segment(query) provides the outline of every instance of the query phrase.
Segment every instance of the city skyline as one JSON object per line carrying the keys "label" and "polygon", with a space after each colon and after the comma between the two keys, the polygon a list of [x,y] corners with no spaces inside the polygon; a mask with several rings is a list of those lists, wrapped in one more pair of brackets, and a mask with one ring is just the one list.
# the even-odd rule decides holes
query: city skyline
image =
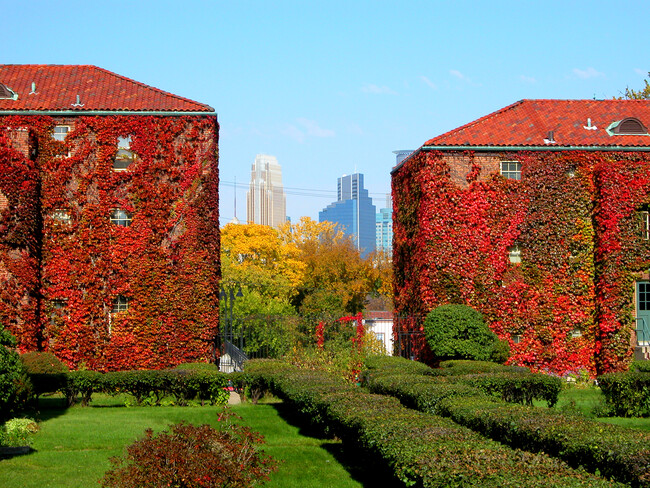
{"label": "city skyline", "polygon": [[[330,182],[342,174],[357,171],[365,175],[365,186],[375,201],[390,190],[390,172],[394,165],[393,151],[418,148],[423,142],[522,99],[602,99],[620,96],[626,87],[641,88],[650,68],[643,44],[623,42],[644,30],[650,3],[630,0],[624,8],[613,8],[611,2],[593,0],[588,4],[550,0],[544,3],[501,0],[494,2],[343,2],[338,0],[306,3],[286,0],[237,2],[187,0],[181,9],[169,0],[114,1],[109,3],[69,0],[64,6],[42,0],[24,0],[4,10],[0,38],[7,47],[2,62],[10,64],[93,64],[182,97],[207,103],[217,111],[220,127],[220,219],[222,226],[234,217],[234,182],[248,184],[250,164],[257,153],[273,154],[282,164],[288,216],[295,220],[304,215],[316,218],[320,209],[334,199]],[[74,48],[63,48],[59,39],[62,26],[74,25]],[[127,18],[131,28],[128,36],[114,35]],[[246,197],[239,187],[238,204]],[[18,43],[27,30],[30,39]]]}

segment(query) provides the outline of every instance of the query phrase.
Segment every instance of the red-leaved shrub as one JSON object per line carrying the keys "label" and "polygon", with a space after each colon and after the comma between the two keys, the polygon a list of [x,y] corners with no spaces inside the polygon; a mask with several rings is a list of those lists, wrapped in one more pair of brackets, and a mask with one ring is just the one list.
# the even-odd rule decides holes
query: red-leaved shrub
{"label": "red-leaved shrub", "polygon": [[207,424],[196,426],[183,422],[169,427],[169,429],[155,435],[151,429],[146,429],[144,437],[127,447],[125,456],[121,458],[111,458],[112,469],[105,473],[102,483],[103,488],[158,488],[164,486],[184,488],[250,487],[268,480],[269,474],[276,469],[277,462],[256,447],[264,442],[262,436],[246,427],[233,424],[228,420],[232,413],[225,413],[220,416],[223,428],[216,429]]}

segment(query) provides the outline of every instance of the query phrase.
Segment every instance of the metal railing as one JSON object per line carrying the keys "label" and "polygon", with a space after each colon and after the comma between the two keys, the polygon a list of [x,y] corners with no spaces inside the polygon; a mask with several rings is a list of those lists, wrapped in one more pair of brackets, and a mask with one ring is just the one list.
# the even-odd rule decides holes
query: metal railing
{"label": "metal railing", "polygon": [[[644,318],[640,317],[636,319],[636,337],[638,346],[650,346],[650,330]],[[641,326],[639,328],[639,322]]]}

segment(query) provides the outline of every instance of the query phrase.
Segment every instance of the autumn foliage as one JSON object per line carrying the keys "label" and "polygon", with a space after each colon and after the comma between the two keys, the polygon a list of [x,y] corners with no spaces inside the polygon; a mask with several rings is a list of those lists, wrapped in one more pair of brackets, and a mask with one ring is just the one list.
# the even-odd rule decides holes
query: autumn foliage
{"label": "autumn foliage", "polygon": [[[162,368],[193,360],[210,359],[214,352],[212,346],[218,323],[219,240],[216,128],[216,117],[86,116],[64,119],[45,116],[5,116],[0,121],[5,130],[0,136],[0,192],[6,199],[6,206],[0,201],[0,319],[19,340],[20,351],[46,350],[54,353],[70,366],[84,365],[93,369]],[[118,137],[131,136],[131,149],[137,158],[127,171],[113,170]],[[133,216],[130,227],[112,224],[111,212],[118,208]],[[66,124],[72,129],[63,143],[52,138],[54,125]],[[114,314],[113,305],[118,295],[128,298],[128,309]]]}
{"label": "autumn foliage", "polygon": [[[558,373],[583,369],[593,374],[623,369],[631,354],[631,335],[634,329],[634,281],[650,267],[650,244],[640,236],[638,211],[650,205],[650,159],[642,152],[574,151],[521,151],[490,154],[500,159],[521,161],[522,181],[507,179],[497,174],[486,174],[478,154],[470,151],[453,153],[453,157],[462,159],[468,170],[465,183],[453,182],[449,176],[449,153],[435,151],[418,153],[393,174],[395,302],[398,313],[415,319],[401,321],[408,329],[418,330],[425,315],[440,304],[464,303],[480,311],[496,334],[511,343],[511,363]],[[511,263],[507,253],[515,245],[521,250],[521,263]]]}

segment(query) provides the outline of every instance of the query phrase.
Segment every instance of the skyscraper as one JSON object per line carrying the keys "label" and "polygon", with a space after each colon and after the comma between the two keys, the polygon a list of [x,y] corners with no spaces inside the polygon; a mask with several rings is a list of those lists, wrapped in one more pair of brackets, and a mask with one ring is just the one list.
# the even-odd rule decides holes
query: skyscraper
{"label": "skyscraper", "polygon": [[376,216],[376,248],[389,254],[392,252],[392,199],[390,193],[386,197],[386,207],[380,209]]}
{"label": "skyscraper", "polygon": [[258,154],[252,166],[250,188],[247,194],[247,222],[252,223],[277,227],[286,221],[286,197],[283,190],[281,168],[274,156]]}
{"label": "skyscraper", "polygon": [[368,195],[368,191],[363,188],[363,174],[356,173],[351,175],[345,175],[338,179],[338,200],[319,212],[319,222],[329,221],[339,224],[344,233],[352,237],[356,246],[364,257],[375,250],[375,207],[372,203],[372,199]]}

